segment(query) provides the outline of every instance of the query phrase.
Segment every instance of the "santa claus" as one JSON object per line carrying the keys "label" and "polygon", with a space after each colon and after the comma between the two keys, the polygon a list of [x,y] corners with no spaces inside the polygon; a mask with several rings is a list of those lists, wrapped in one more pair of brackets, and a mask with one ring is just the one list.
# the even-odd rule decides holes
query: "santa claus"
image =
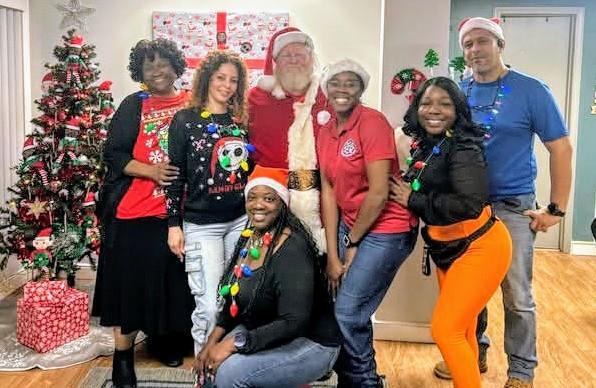
{"label": "santa claus", "polygon": [[250,90],[248,99],[249,107],[249,130],[251,142],[257,149],[252,156],[257,164],[267,167],[284,168],[289,169],[290,208],[310,229],[320,251],[325,252],[325,237],[320,217],[320,183],[315,143],[320,127],[332,118],[324,95],[319,87],[319,75],[315,73],[315,65],[316,61],[312,39],[305,33],[294,27],[289,27],[279,31],[272,36],[269,44],[263,76],[259,79],[256,86]]}

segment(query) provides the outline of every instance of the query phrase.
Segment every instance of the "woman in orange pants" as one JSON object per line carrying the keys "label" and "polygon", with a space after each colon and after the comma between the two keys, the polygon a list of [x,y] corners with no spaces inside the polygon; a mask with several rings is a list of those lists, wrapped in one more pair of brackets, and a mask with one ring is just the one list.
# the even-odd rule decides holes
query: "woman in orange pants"
{"label": "woman in orange pants", "polygon": [[[454,385],[459,388],[475,388],[481,386],[478,364],[478,348],[475,332],[477,316],[500,285],[510,265],[512,252],[510,236],[504,224],[498,220],[488,205],[488,181],[482,144],[483,130],[472,122],[465,96],[454,82],[444,76],[429,80],[422,86],[405,116],[404,133],[412,137],[411,156],[408,160],[409,168],[401,180],[394,180],[392,187],[392,199],[406,206],[423,220],[427,225],[422,231],[429,253],[437,267],[440,292],[431,323],[432,334],[452,374]],[[425,271],[430,271],[429,263],[425,262]]]}

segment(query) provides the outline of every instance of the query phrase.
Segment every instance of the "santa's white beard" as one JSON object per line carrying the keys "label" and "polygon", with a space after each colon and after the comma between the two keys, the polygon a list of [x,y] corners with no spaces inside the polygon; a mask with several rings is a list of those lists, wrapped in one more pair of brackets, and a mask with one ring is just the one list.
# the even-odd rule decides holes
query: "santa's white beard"
{"label": "santa's white beard", "polygon": [[291,92],[304,91],[307,89],[311,81],[312,74],[312,70],[310,71],[299,71],[301,72],[291,71],[283,73],[278,71],[276,73],[276,77],[279,83],[285,91]]}

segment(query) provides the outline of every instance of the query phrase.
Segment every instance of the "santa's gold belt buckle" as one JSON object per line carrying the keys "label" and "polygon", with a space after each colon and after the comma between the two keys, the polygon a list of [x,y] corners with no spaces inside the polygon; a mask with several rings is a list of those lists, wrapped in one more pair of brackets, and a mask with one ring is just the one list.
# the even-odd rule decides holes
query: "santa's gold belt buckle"
{"label": "santa's gold belt buckle", "polygon": [[297,170],[295,171],[289,171],[288,182],[288,188],[292,190],[303,191],[314,189],[318,189],[320,186],[320,176],[318,170]]}

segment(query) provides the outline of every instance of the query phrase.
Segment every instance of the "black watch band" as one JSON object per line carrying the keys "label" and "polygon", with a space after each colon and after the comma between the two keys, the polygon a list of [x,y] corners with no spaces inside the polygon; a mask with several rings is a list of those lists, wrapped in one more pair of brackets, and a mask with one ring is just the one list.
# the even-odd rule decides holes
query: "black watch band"
{"label": "black watch band", "polygon": [[554,216],[560,217],[564,217],[566,213],[559,208],[558,204],[551,202],[547,207],[547,209],[548,213]]}

